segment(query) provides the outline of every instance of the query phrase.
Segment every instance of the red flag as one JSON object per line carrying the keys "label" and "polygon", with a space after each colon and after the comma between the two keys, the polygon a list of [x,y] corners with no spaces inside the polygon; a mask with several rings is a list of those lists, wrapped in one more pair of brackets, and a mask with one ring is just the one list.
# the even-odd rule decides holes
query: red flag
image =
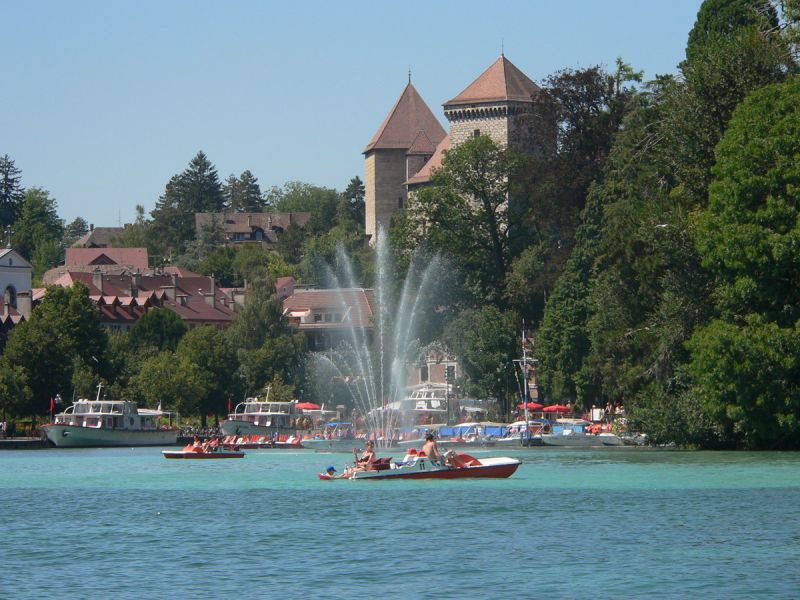
{"label": "red flag", "polygon": [[50,399],[50,413],[53,413],[55,405],[54,399],[52,396]]}
{"label": "red flag", "polygon": [[232,407],[231,400],[229,397],[228,402],[228,413],[231,413]]}

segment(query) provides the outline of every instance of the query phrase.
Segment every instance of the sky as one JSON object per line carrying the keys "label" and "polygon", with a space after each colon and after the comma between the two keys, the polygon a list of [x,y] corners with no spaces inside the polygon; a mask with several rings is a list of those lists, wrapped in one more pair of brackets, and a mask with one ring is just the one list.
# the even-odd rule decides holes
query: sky
{"label": "sky", "polygon": [[133,221],[137,203],[150,212],[172,176],[183,171],[200,149],[216,167],[221,181],[250,169],[264,190],[295,180],[342,190],[353,176],[364,178],[363,150],[407,84],[409,70],[414,85],[446,129],[441,105],[466,87],[504,52],[506,57],[537,83],[558,70],[603,65],[612,70],[617,56],[644,72],[646,79],[675,72],[702,0],[519,0],[471,1],[269,1],[139,0],[135,2],[87,0],[0,0],[2,18],[0,100],[0,156],[8,154],[22,172],[22,185],[47,189],[57,202],[59,215],[68,223],[79,215],[95,226],[116,226]]}

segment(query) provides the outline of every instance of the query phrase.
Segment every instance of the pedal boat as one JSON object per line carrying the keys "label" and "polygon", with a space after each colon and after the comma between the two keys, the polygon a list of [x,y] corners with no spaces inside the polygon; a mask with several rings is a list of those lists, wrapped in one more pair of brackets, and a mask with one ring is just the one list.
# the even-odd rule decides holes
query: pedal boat
{"label": "pedal boat", "polygon": [[207,451],[199,450],[190,444],[179,450],[166,450],[161,452],[166,459],[216,459],[243,458],[246,453],[240,450],[236,450],[220,447],[213,448]]}
{"label": "pedal boat", "polygon": [[[444,479],[467,478],[508,478],[515,472],[520,464],[519,460],[507,457],[487,457],[479,460],[465,453],[455,452],[455,462],[463,466],[451,466],[417,453],[414,449],[410,449],[408,453],[401,462],[392,462],[390,458],[381,458],[372,463],[364,470],[354,471],[347,479],[355,480],[368,479]],[[320,480],[335,479],[324,473],[319,475]]]}

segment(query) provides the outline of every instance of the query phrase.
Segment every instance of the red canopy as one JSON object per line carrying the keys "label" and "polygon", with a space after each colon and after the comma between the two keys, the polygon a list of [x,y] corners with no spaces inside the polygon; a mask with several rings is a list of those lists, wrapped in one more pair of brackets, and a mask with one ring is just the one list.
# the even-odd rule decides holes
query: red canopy
{"label": "red canopy", "polygon": [[566,406],[560,405],[552,405],[544,407],[543,412],[549,412],[564,413],[571,412],[571,409]]}
{"label": "red canopy", "polygon": [[[543,408],[543,405],[538,403],[532,402],[528,402],[527,406],[528,410],[539,410]],[[520,403],[518,406],[519,409],[524,409],[525,407],[525,403]]]}
{"label": "red canopy", "polygon": [[321,408],[320,406],[314,403],[310,402],[301,402],[296,405],[296,408],[300,410],[316,410]]}

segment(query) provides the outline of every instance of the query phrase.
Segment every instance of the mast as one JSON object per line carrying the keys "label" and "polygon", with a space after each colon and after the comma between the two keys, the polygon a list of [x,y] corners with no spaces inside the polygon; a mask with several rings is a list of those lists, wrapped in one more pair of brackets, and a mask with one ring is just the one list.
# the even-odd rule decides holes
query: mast
{"label": "mast", "polygon": [[523,442],[526,446],[529,441],[530,431],[528,405],[528,393],[527,370],[527,358],[526,337],[524,324],[523,320],[522,339],[522,346],[523,356],[522,360],[523,382],[523,398],[525,421],[525,435],[521,436],[521,440],[526,440]]}

